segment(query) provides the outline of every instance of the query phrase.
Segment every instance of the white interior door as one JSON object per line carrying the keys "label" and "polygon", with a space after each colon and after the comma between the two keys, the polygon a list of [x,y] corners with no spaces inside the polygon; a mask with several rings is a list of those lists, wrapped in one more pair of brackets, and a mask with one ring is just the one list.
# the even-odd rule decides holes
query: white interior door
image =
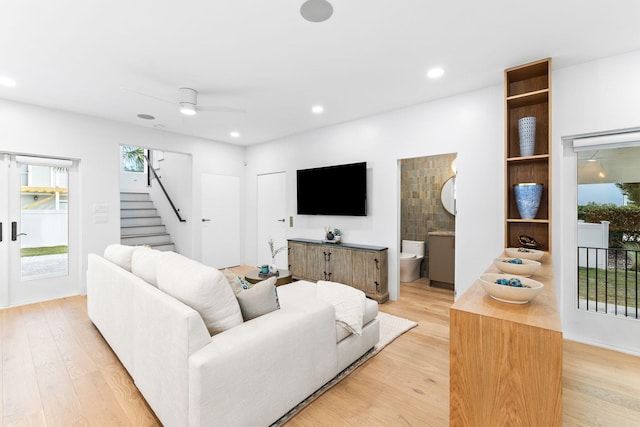
{"label": "white interior door", "polygon": [[201,174],[202,230],[202,260],[205,264],[219,269],[239,265],[240,261],[240,177],[209,174]]}
{"label": "white interior door", "polygon": [[[272,238],[274,242],[274,250],[287,245],[287,229],[288,219],[286,215],[286,173],[283,172],[268,174],[258,175],[257,180],[257,197],[258,221],[257,230],[258,234],[257,245],[257,259],[259,264],[272,264],[271,252],[268,242]],[[276,255],[275,260],[276,266],[281,269],[288,269],[288,257],[287,250],[285,249]]]}
{"label": "white interior door", "polygon": [[0,302],[3,306],[24,304],[77,294],[80,288],[78,278],[78,248],[72,242],[77,241],[77,211],[73,211],[76,202],[70,190],[76,189],[77,169],[73,161],[1,154],[0,178],[2,237],[0,256],[2,280],[0,292]]}
{"label": "white interior door", "polygon": [[0,307],[5,307],[9,305],[9,258],[8,260],[9,252],[8,248],[10,240],[10,225],[8,203],[8,174],[10,158],[8,154],[0,153]]}

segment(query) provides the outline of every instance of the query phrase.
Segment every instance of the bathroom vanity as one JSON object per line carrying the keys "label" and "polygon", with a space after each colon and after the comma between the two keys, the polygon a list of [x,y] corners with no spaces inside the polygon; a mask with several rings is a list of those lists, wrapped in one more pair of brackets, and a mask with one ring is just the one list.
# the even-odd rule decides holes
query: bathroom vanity
{"label": "bathroom vanity", "polygon": [[436,231],[428,233],[429,243],[429,278],[431,286],[439,287],[454,290],[455,265],[455,232],[451,231]]}

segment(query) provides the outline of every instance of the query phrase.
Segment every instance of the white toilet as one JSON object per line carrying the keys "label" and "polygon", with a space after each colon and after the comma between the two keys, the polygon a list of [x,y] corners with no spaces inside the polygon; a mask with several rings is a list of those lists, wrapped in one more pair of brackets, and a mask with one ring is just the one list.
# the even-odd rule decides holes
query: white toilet
{"label": "white toilet", "polygon": [[420,276],[421,264],[425,254],[425,242],[423,241],[402,240],[401,244],[400,263],[400,282],[411,282],[417,280]]}

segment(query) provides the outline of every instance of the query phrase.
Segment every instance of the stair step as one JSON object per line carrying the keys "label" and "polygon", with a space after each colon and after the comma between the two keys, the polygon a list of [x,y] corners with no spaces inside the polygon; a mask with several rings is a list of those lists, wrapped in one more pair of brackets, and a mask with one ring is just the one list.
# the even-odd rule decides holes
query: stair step
{"label": "stair step", "polygon": [[137,208],[135,209],[120,209],[120,217],[123,218],[140,217],[157,216],[157,209],[153,208]]}
{"label": "stair step", "polygon": [[140,226],[144,226],[163,225],[162,221],[160,216],[154,215],[156,216],[137,217],[133,217],[121,218],[120,221],[121,227]]}
{"label": "stair step", "polygon": [[150,197],[148,193],[128,192],[121,192],[120,195],[120,200],[123,201],[151,201]]}
{"label": "stair step", "polygon": [[161,243],[157,243],[151,244],[149,245],[154,249],[162,251],[174,251],[175,253],[175,244],[171,242],[165,242]]}
{"label": "stair step", "polygon": [[153,209],[154,205],[152,201],[148,200],[149,201],[131,201],[123,200],[120,204],[120,209],[142,209],[140,208],[149,209]]}
{"label": "stair step", "polygon": [[132,246],[159,243],[165,243],[170,241],[170,237],[168,233],[161,233],[157,234],[141,234],[135,235],[121,236],[121,243],[123,244]]}
{"label": "stair step", "polygon": [[138,235],[151,234],[166,233],[166,227],[162,223],[157,225],[147,225],[125,226],[121,226],[121,236],[127,236]]}
{"label": "stair step", "polygon": [[157,212],[151,199],[149,193],[131,192],[120,192],[120,214],[121,236],[121,243],[128,245],[148,245],[155,249],[163,251],[175,251],[175,245],[171,240],[170,235],[166,232],[166,228]]}

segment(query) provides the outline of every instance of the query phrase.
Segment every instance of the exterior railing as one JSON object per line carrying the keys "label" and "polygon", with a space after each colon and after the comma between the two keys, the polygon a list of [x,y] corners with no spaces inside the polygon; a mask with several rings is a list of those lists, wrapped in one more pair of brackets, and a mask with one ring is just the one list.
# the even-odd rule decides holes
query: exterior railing
{"label": "exterior railing", "polygon": [[578,247],[578,268],[577,277],[578,309],[631,318],[640,319],[639,300],[639,271],[640,251],[610,248]]}

